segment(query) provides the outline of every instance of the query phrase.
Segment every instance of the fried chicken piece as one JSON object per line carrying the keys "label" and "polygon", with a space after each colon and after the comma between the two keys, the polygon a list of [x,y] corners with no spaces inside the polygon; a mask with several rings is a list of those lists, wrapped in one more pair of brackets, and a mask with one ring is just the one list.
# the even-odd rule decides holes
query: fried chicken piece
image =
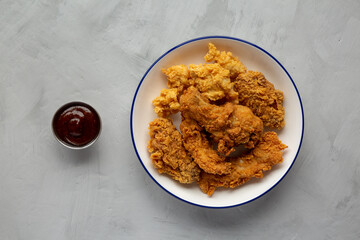
{"label": "fried chicken piece", "polygon": [[152,102],[155,108],[154,109],[155,113],[160,117],[167,117],[180,111],[180,105],[178,101],[178,91],[175,87],[171,89],[163,89],[161,92],[159,97],[155,98]]}
{"label": "fried chicken piece", "polygon": [[256,117],[249,108],[241,105],[234,105],[234,112],[229,116],[230,125],[225,130],[221,131],[212,131],[212,137],[214,141],[218,143],[218,150],[226,155],[227,155],[234,151],[234,147],[240,144],[244,144],[245,148],[254,148],[258,141],[259,141],[263,131],[263,123],[260,118]]}
{"label": "fried chicken piece", "polygon": [[230,103],[226,103],[222,106],[218,106],[210,103],[208,99],[201,94],[195,87],[189,87],[180,98],[180,110],[185,118],[191,118],[195,120],[203,127],[209,132],[217,130],[221,130],[227,126],[229,121],[229,116],[233,113],[234,109],[234,105]]}
{"label": "fried chicken piece", "polygon": [[225,174],[230,173],[230,163],[225,161],[225,157],[218,154],[216,150],[213,149],[204,132],[203,133],[203,128],[199,126],[195,120],[189,119],[183,119],[180,125],[180,129],[183,135],[185,149],[189,151],[194,160],[199,166],[202,170],[208,173],[217,174]]}
{"label": "fried chicken piece", "polygon": [[168,80],[167,83],[168,89],[163,89],[160,94],[160,96],[156,97],[152,102],[154,106],[154,110],[156,114],[160,117],[164,117],[165,118],[173,114],[175,114],[179,111],[180,105],[178,99],[183,90],[188,87],[191,83],[189,70],[186,65],[176,65],[170,67],[166,69],[162,69],[162,72],[166,75]]}
{"label": "fried chicken piece", "polygon": [[194,86],[207,98],[212,101],[216,101],[221,99],[225,99],[228,101],[237,101],[238,96],[237,92],[234,91],[233,84],[230,79],[230,72],[226,69],[215,63],[216,64],[202,64],[198,65],[192,64],[189,65],[190,77],[194,82]]}
{"label": "fried chicken piece", "polygon": [[244,73],[247,71],[245,65],[239,61],[238,57],[233,56],[231,52],[227,52],[223,51],[221,52],[216,48],[214,44],[210,43],[208,45],[209,50],[207,54],[206,54],[204,58],[206,62],[210,62],[214,61],[214,62],[219,64],[222,67],[228,70],[229,70],[231,79],[235,79],[240,73]]}
{"label": "fried chicken piece", "polygon": [[195,87],[189,87],[180,98],[181,109],[180,110],[185,118],[191,118],[198,122],[200,126],[204,127],[206,131],[210,133],[214,141],[218,143],[218,151],[223,154],[227,155],[234,151],[234,147],[240,144],[245,144],[246,147],[253,148],[260,138],[263,130],[263,124],[260,118],[256,117],[249,108],[231,103],[227,103],[222,106],[219,106],[209,103],[208,99],[203,96]]}
{"label": "fried chicken piece", "polygon": [[281,129],[285,126],[285,119],[284,121],[285,110],[283,106],[284,96],[282,91],[275,89],[273,84],[267,80],[262,73],[253,71],[248,71],[247,73],[243,73],[238,76],[235,82],[235,88],[239,95],[239,103],[248,107],[252,110],[254,114],[262,119],[265,127]]}
{"label": "fried chicken piece", "polygon": [[259,178],[263,178],[263,171],[268,171],[275,165],[283,161],[282,150],[288,147],[279,140],[275,132],[265,132],[257,146],[248,153],[236,158],[231,159],[231,173],[227,175],[218,175],[202,172],[200,176],[200,180],[198,183],[202,191],[210,196],[212,195],[216,188],[220,187],[229,188],[234,188],[248,181],[254,177]]}
{"label": "fried chicken piece", "polygon": [[166,69],[162,69],[162,72],[166,75],[168,80],[167,84],[168,88],[174,88],[178,89],[178,93],[181,94],[183,90],[191,85],[195,85],[193,81],[190,77],[190,72],[187,66],[182,64],[180,65],[175,65],[170,67]]}
{"label": "fried chicken piece", "polygon": [[167,85],[169,89],[163,89],[159,97],[158,97],[153,100],[154,110],[159,117],[167,117],[178,112],[180,107],[178,100],[182,92],[190,86],[196,86],[209,100],[214,101],[220,100],[222,99],[235,102],[238,102],[238,94],[234,89],[229,77],[229,71],[216,64],[210,64],[196,65],[192,64],[189,69],[186,65],[177,65],[161,70],[166,75],[168,80]]}
{"label": "fried chicken piece", "polygon": [[150,158],[160,174],[164,173],[170,175],[174,179],[182,183],[191,183],[199,180],[200,169],[185,149],[183,145],[183,140],[180,132],[176,129],[171,120],[164,118],[159,118],[152,121],[149,125],[150,133],[149,131],[150,139],[148,147],[150,154],[151,152]]}

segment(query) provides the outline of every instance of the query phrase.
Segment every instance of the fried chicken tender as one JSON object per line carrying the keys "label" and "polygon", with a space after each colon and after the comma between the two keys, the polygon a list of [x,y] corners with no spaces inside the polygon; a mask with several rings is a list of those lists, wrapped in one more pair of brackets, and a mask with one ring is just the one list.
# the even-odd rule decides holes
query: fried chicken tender
{"label": "fried chicken tender", "polygon": [[250,108],[256,116],[260,117],[266,127],[281,129],[285,126],[285,119],[284,121],[285,110],[283,106],[284,96],[282,91],[275,89],[273,84],[267,80],[262,73],[253,71],[248,71],[248,72],[239,74],[235,82],[235,88],[239,95],[239,103],[246,106]]}
{"label": "fried chicken tender", "polygon": [[198,65],[192,64],[189,65],[190,76],[194,83],[194,86],[207,98],[212,101],[216,101],[221,99],[225,99],[229,101],[237,101],[238,96],[237,92],[234,91],[233,84],[230,79],[230,72],[226,69],[215,63],[216,64],[202,64]]}
{"label": "fried chicken tender", "polygon": [[178,130],[176,129],[171,120],[164,118],[159,118],[152,121],[149,125],[150,133],[149,131],[150,139],[148,147],[150,154],[151,152],[150,158],[160,174],[164,173],[170,175],[174,179],[182,183],[191,183],[199,180],[200,169],[185,149],[183,145],[183,141],[182,136]]}
{"label": "fried chicken tender", "polygon": [[206,131],[210,133],[212,138],[218,145],[218,151],[223,154],[227,155],[234,151],[234,147],[240,144],[245,144],[245,147],[249,148],[253,148],[260,138],[263,130],[263,124],[260,118],[256,117],[248,107],[234,104],[229,102],[221,106],[210,104],[208,99],[203,96],[195,87],[189,87],[180,98],[181,112],[185,118],[191,118],[198,122],[200,126],[204,127]]}
{"label": "fried chicken tender", "polygon": [[238,58],[232,55],[232,53],[223,51],[221,52],[216,48],[214,44],[210,43],[209,42],[208,47],[209,49],[207,54],[206,54],[204,58],[206,62],[213,62],[217,63],[222,67],[228,70],[229,70],[231,79],[235,79],[240,73],[245,73],[247,70],[244,64],[240,62]]}
{"label": "fried chicken tender", "polygon": [[170,88],[172,89],[163,89],[160,94],[160,96],[155,98],[152,102],[154,106],[154,110],[156,114],[160,117],[167,117],[180,111],[180,105],[178,101],[178,89],[174,88]]}
{"label": "fried chicken tender", "polygon": [[189,119],[183,119],[180,125],[180,129],[183,135],[184,143],[185,148],[189,151],[194,160],[199,166],[202,170],[208,173],[217,174],[225,174],[230,173],[230,163],[225,161],[225,157],[218,154],[216,150],[214,150],[206,137],[205,133],[203,132],[203,128],[199,126],[195,120]]}
{"label": "fried chicken tender", "polygon": [[288,147],[279,140],[275,132],[265,132],[257,146],[248,153],[236,158],[230,160],[231,164],[231,173],[227,175],[218,175],[202,172],[200,176],[200,180],[198,183],[202,191],[210,196],[214,193],[215,189],[219,187],[230,188],[234,188],[245,183],[254,177],[259,178],[263,178],[263,171],[271,170],[273,166],[282,162],[283,161],[282,150]]}

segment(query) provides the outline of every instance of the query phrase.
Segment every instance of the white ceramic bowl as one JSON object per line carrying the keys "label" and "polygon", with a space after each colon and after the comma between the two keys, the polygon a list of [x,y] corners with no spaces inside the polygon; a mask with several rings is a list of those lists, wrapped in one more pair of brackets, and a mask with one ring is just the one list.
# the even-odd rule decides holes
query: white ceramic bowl
{"label": "white ceramic bowl", "polygon": [[[294,162],[300,149],[304,128],[304,118],[301,100],[295,84],[286,69],[268,52],[252,43],[236,38],[220,36],[209,36],[191,40],[180,44],[169,50],[155,61],[145,73],[136,91],[132,104],[130,125],[133,144],[137,155],[145,170],[158,185],[173,196],[186,202],[203,207],[220,208],[237,206],[251,201],[265,194],[281,181],[290,169]],[[179,64],[196,64],[205,63],[204,57],[208,50],[208,42],[214,43],[219,50],[230,51],[242,61],[248,70],[254,70],[262,72],[268,80],[274,84],[276,88],[283,91],[285,98],[284,105],[286,126],[278,132],[279,139],[288,146],[283,155],[284,161],[270,171],[265,173],[263,179],[255,179],[235,189],[226,189],[218,188],[210,198],[200,191],[198,184],[186,185],[176,182],[166,175],[160,175],[153,165],[147,147],[149,139],[148,130],[149,123],[157,117],[153,110],[152,100],[160,94],[161,89],[166,88],[167,79],[160,69]],[[180,121],[175,121],[176,125]]]}

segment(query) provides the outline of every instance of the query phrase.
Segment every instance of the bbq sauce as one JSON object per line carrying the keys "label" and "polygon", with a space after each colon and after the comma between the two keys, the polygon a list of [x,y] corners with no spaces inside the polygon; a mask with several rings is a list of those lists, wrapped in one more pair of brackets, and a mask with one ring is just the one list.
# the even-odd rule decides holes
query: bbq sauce
{"label": "bbq sauce", "polygon": [[100,132],[100,118],[95,109],[87,104],[80,102],[72,102],[74,103],[69,103],[60,108],[56,113],[53,119],[53,127],[55,135],[63,142],[66,144],[77,147],[81,147],[86,145],[95,140],[98,136]]}

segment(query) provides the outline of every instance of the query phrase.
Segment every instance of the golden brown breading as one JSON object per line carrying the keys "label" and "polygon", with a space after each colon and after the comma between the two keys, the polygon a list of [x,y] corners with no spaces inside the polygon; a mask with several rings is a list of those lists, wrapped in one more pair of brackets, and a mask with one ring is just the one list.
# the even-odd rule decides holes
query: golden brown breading
{"label": "golden brown breading", "polygon": [[235,88],[239,95],[239,103],[248,107],[252,110],[254,114],[264,121],[264,126],[274,128],[280,129],[284,127],[285,123],[284,119],[285,111],[283,105],[284,97],[283,92],[274,88],[274,85],[267,80],[261,72],[248,71],[247,73],[243,73],[238,76],[235,82]]}
{"label": "golden brown breading", "polygon": [[221,130],[228,125],[228,120],[229,116],[233,113],[234,109],[234,105],[230,103],[227,103],[222,106],[218,106],[210,103],[208,99],[203,96],[195,87],[189,87],[180,98],[180,103],[182,115],[186,118],[194,119],[203,127],[209,132],[217,130]]}
{"label": "golden brown breading", "polygon": [[178,93],[181,94],[184,89],[191,85],[193,85],[193,81],[190,78],[190,72],[187,66],[182,64],[180,65],[175,65],[170,67],[166,69],[162,69],[162,72],[166,75],[168,80],[167,84],[168,88],[176,88],[178,89]]}
{"label": "golden brown breading", "polygon": [[160,117],[167,117],[180,111],[180,105],[178,101],[178,91],[175,87],[171,89],[163,89],[160,94],[160,96],[156,97],[152,102],[154,106],[154,110],[156,114]]}
{"label": "golden brown breading", "polygon": [[200,181],[198,182],[202,191],[210,196],[212,195],[216,188],[221,187],[230,188],[234,188],[248,181],[254,177],[259,178],[263,178],[263,171],[268,171],[275,165],[283,161],[282,150],[288,147],[279,140],[275,132],[265,132],[257,146],[248,153],[242,156],[230,160],[231,164],[231,173],[226,175],[218,175],[202,172],[200,176]]}
{"label": "golden brown breading", "polygon": [[206,54],[204,58],[206,62],[210,62],[214,61],[216,63],[220,64],[220,66],[230,71],[230,77],[231,79],[235,79],[240,73],[244,73],[247,71],[246,68],[243,63],[241,63],[237,57],[233,56],[231,52],[227,52],[223,51],[221,52],[216,48],[214,44],[210,43],[208,45],[209,50],[207,54]]}
{"label": "golden brown breading", "polygon": [[227,128],[220,131],[212,131],[212,137],[214,141],[218,143],[218,151],[227,155],[232,152],[237,145],[242,144],[247,148],[254,148],[260,139],[263,131],[263,123],[260,118],[256,117],[249,108],[241,105],[234,105],[234,112],[230,115],[229,120],[230,123]]}
{"label": "golden brown breading", "polygon": [[225,99],[229,101],[237,101],[238,94],[234,91],[233,84],[230,79],[229,71],[218,64],[202,64],[198,65],[190,64],[189,67],[190,72],[190,76],[194,83],[194,86],[207,98],[212,101],[216,101],[221,99]]}
{"label": "golden brown breading", "polygon": [[182,136],[178,130],[176,129],[171,120],[164,118],[157,118],[149,124],[150,133],[149,131],[150,139],[148,149],[151,154],[150,158],[160,174],[164,173],[170,175],[174,179],[182,183],[191,183],[199,179],[200,169],[190,156],[183,146],[183,141]]}
{"label": "golden brown breading", "polygon": [[230,80],[230,72],[216,63],[217,64],[199,64],[201,65],[190,64],[189,68],[185,65],[175,65],[166,69],[162,69],[162,72],[166,75],[168,80],[167,84],[168,88],[174,88],[178,89],[178,96],[181,95],[184,90],[190,86],[194,86],[207,97],[210,101],[216,101],[225,98],[231,101],[237,101],[237,92],[235,92],[233,88],[233,84]]}
{"label": "golden brown breading", "polygon": [[263,130],[263,124],[261,120],[253,114],[249,108],[231,103],[227,103],[221,107],[210,103],[195,87],[189,87],[180,98],[181,111],[184,117],[196,120],[200,126],[204,127],[206,131],[210,133],[214,141],[218,143],[218,151],[223,154],[227,155],[234,151],[234,147],[240,144],[245,144],[246,147],[253,148],[254,146],[260,138]]}
{"label": "golden brown breading", "polygon": [[187,149],[195,161],[204,172],[215,174],[225,174],[230,173],[230,163],[225,162],[225,157],[218,154],[216,150],[214,150],[206,137],[205,133],[203,131],[202,127],[199,126],[195,120],[189,119],[183,119],[180,125],[180,129],[183,135],[184,143],[185,148]]}

